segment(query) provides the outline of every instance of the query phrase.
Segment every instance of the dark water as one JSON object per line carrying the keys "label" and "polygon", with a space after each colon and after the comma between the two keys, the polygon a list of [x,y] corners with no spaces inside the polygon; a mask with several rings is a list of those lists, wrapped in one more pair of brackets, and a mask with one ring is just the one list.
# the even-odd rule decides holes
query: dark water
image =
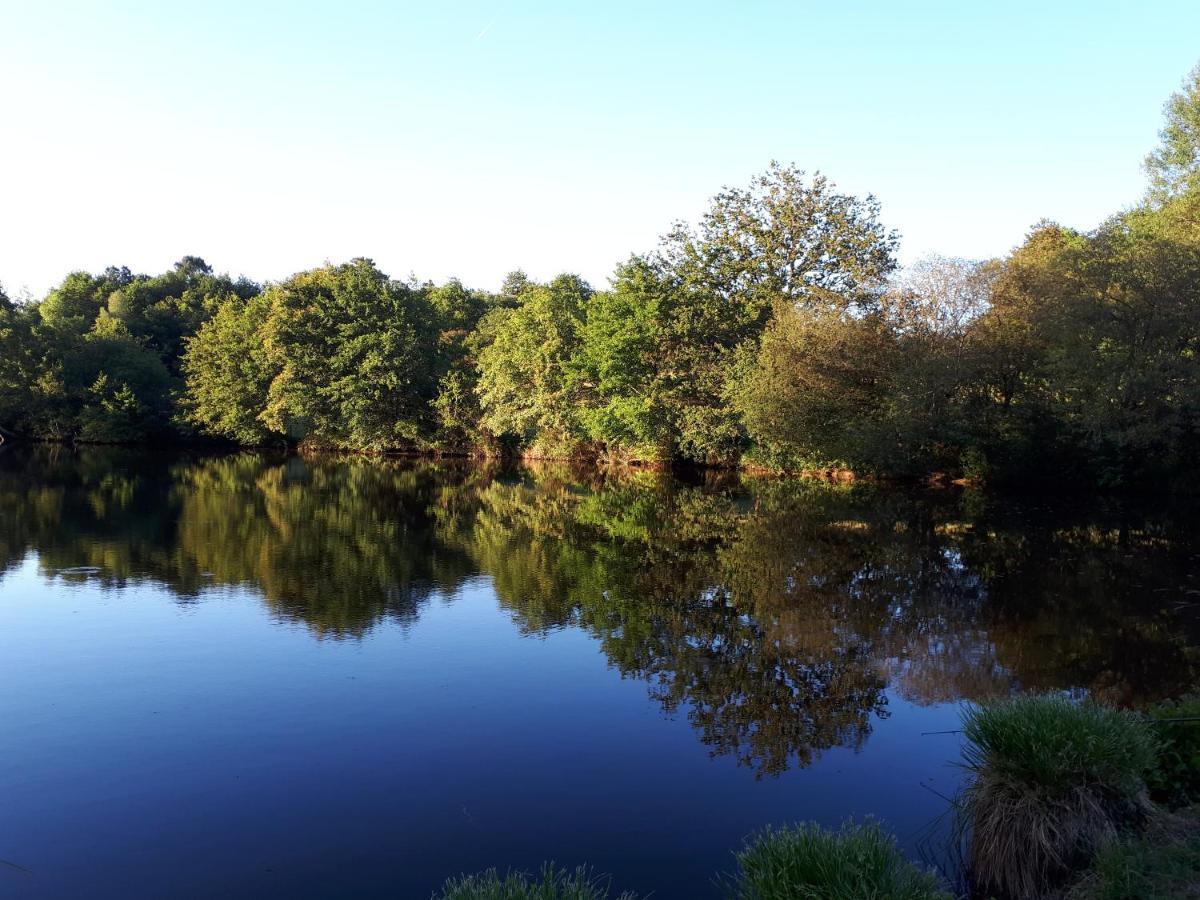
{"label": "dark water", "polygon": [[958,737],[920,734],[956,727],[959,703],[1020,689],[1081,691],[1132,704],[1179,692],[1195,682],[1200,664],[1200,541],[1188,515],[1138,513],[1098,499],[1090,507],[1004,502],[971,492],[822,487],[775,480],[680,482],[649,474],[609,478],[554,469],[515,472],[468,466],[13,448],[0,455],[0,862],[0,895],[17,897],[428,896],[447,875],[491,866],[532,868],[545,858],[613,873],[615,885],[667,898],[708,897],[743,836],[766,824],[875,814],[914,857],[938,858],[946,842],[945,800],[957,787]]}

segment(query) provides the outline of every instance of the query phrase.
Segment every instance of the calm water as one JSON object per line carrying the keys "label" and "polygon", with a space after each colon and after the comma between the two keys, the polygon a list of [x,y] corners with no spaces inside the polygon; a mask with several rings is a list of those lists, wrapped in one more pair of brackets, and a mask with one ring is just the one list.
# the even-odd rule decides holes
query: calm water
{"label": "calm water", "polygon": [[886,821],[913,857],[936,858],[944,846],[946,801],[957,785],[958,737],[920,734],[955,727],[960,703],[1018,689],[1069,689],[1129,704],[1178,692],[1195,682],[1200,662],[1200,545],[1190,519],[1162,511],[1152,517],[1098,501],[1089,509],[1003,502],[970,492],[923,493],[723,479],[684,483],[648,474],[608,479],[556,469],[514,472],[464,466],[12,448],[0,455],[0,860],[0,895],[17,897],[242,896],[428,896],[449,873],[588,861],[621,886],[664,898],[707,897],[742,837],[765,824],[873,814]]}

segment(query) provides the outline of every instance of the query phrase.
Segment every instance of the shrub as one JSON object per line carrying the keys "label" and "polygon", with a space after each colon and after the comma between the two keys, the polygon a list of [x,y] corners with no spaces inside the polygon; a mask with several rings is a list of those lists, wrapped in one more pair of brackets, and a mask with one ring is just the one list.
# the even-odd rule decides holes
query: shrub
{"label": "shrub", "polygon": [[1200,819],[1194,814],[1188,817],[1164,815],[1141,836],[1125,838],[1112,844],[1098,854],[1092,866],[1072,888],[1068,895],[1071,900],[1153,900],[1169,898],[1200,897]]}
{"label": "shrub", "polygon": [[1173,808],[1200,801],[1200,695],[1192,695],[1175,701],[1167,701],[1151,709],[1148,714],[1155,720],[1154,731],[1159,740],[1158,764],[1148,779],[1152,798]]}
{"label": "shrub", "polygon": [[1076,703],[1061,696],[1030,696],[996,701],[972,708],[964,714],[965,764],[974,777],[963,795],[964,824],[970,829],[970,862],[974,879],[983,887],[1022,897],[1037,896],[1115,838],[1120,825],[1137,820],[1148,810],[1145,777],[1155,764],[1155,741],[1149,725],[1137,715],[1089,703]]}
{"label": "shrub", "polygon": [[[609,893],[608,879],[594,876],[587,867],[579,867],[572,872],[557,868],[551,863],[546,863],[536,877],[523,873],[508,873],[502,878],[494,868],[475,875],[465,875],[450,879],[444,884],[440,894],[435,895],[435,900],[607,900]],[[614,900],[636,900],[635,894],[621,893]]]}
{"label": "shrub", "polygon": [[950,895],[941,889],[935,876],[920,870],[905,860],[892,838],[873,823],[863,825],[845,824],[835,833],[812,823],[775,830],[769,828],[736,854],[739,871],[732,881],[731,892],[738,900],[913,900],[949,900]]}

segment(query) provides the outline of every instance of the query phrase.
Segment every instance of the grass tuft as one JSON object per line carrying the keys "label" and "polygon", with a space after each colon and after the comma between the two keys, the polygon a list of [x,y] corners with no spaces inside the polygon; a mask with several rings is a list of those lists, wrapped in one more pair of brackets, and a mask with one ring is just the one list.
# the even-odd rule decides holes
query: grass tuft
{"label": "grass tuft", "polygon": [[858,825],[845,823],[838,831],[830,831],[810,823],[779,829],[767,829],[736,855],[739,870],[731,883],[731,894],[739,900],[907,900],[949,900],[950,894],[943,892],[935,875],[920,870],[904,859],[893,839],[873,823]]}
{"label": "grass tuft", "polygon": [[[587,867],[580,867],[572,871],[557,868],[551,863],[545,863],[537,876],[511,872],[501,877],[494,868],[478,874],[461,876],[449,879],[433,900],[609,900],[609,879],[595,876]],[[637,900],[636,896],[626,891],[612,900]]]}
{"label": "grass tuft", "polygon": [[964,715],[965,765],[974,777],[963,795],[964,822],[970,829],[970,861],[973,877],[980,886],[1017,897],[1040,896],[1115,840],[1121,827],[1138,821],[1149,810],[1145,779],[1156,763],[1156,742],[1148,724],[1136,715],[1090,703],[1076,703],[1064,697],[1031,695],[992,702],[968,710]]}

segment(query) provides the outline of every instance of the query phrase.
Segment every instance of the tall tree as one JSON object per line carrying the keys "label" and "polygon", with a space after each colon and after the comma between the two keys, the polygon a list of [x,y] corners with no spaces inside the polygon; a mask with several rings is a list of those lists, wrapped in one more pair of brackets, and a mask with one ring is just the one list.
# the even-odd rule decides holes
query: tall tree
{"label": "tall tree", "polygon": [[27,428],[33,400],[34,385],[40,365],[39,354],[34,345],[35,337],[29,312],[11,301],[0,286],[0,430],[0,438],[4,437],[4,432]]}
{"label": "tall tree", "polygon": [[868,313],[876,307],[893,268],[897,237],[879,222],[879,206],[873,197],[860,198],[841,193],[820,173],[810,177],[795,167],[774,163],[746,189],[730,188],[717,195],[696,229],[679,224],[665,239],[660,261],[673,283],[662,332],[663,394],[676,428],[679,451],[685,457],[712,462],[733,460],[746,443],[745,427],[728,400],[738,360],[754,350],[778,303],[812,314]]}
{"label": "tall tree", "polygon": [[899,238],[879,222],[879,204],[872,195],[862,198],[838,192],[835,185],[819,172],[810,177],[801,169],[772,162],[767,171],[753,180],[749,188],[727,188],[716,196],[695,230],[680,223],[665,240],[664,253],[680,276],[709,285],[723,300],[745,307],[744,317],[762,322],[778,298],[803,306],[842,309],[872,309],[895,265],[894,254]]}
{"label": "tall tree", "polygon": [[463,452],[490,443],[490,435],[481,425],[481,412],[476,391],[478,382],[477,361],[477,331],[480,320],[495,303],[497,299],[482,292],[468,289],[456,278],[441,286],[428,288],[428,297],[438,321],[436,351],[437,395],[433,402],[437,420],[433,443],[441,450]]}
{"label": "tall tree", "polygon": [[356,259],[348,263],[304,272],[268,289],[272,308],[264,329],[268,358],[278,371],[271,384],[262,420],[268,427],[292,437],[340,447],[377,450],[419,446],[430,425],[430,404],[436,391],[435,368],[429,348],[436,336],[436,317],[423,290],[391,280],[366,259]]}
{"label": "tall tree", "polygon": [[507,435],[526,445],[539,444],[543,449],[561,451],[582,436],[578,416],[578,383],[571,375],[592,290],[579,276],[563,274],[547,285],[524,287],[517,308],[496,310],[480,326],[489,333],[490,340],[478,355],[479,379],[478,392],[483,412],[482,423],[496,435]]}
{"label": "tall tree", "polygon": [[270,295],[258,295],[247,300],[228,298],[210,319],[187,342],[182,364],[186,379],[185,415],[188,421],[210,435],[224,437],[244,445],[255,446],[282,436],[271,431],[263,420],[270,384],[280,370],[268,355],[262,338],[271,309]]}
{"label": "tall tree", "polygon": [[1182,88],[1170,98],[1165,107],[1165,122],[1160,134],[1160,145],[1147,156],[1145,163],[1150,179],[1150,194],[1156,201],[1162,202],[1200,188],[1200,64],[1185,79]]}
{"label": "tall tree", "polygon": [[673,423],[663,390],[662,345],[664,316],[670,305],[670,283],[650,260],[635,257],[617,269],[611,291],[596,293],[589,302],[574,367],[575,379],[585,403],[579,417],[589,437],[608,446],[614,452],[639,458],[666,461],[674,455]]}

